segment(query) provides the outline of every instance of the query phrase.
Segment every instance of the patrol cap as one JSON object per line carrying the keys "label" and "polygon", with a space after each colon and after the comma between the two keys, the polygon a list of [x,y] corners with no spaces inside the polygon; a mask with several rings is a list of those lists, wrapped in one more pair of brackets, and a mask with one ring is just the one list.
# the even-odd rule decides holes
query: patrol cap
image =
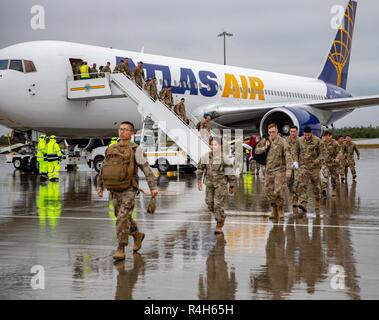
{"label": "patrol cap", "polygon": [[304,133],[311,133],[312,131],[310,127],[308,126],[307,125],[304,129]]}

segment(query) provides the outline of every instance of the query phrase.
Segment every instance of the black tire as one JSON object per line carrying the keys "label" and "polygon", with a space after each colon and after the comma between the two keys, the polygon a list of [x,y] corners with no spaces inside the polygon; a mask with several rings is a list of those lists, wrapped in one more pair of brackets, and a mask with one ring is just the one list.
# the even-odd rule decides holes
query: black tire
{"label": "black tire", "polygon": [[181,169],[184,173],[189,174],[193,174],[197,169],[196,167],[193,167],[189,168],[185,168]]}
{"label": "black tire", "polygon": [[93,162],[93,167],[97,173],[100,173],[101,167],[104,160],[104,157],[100,156],[98,156],[98,158],[97,156]]}
{"label": "black tire", "polygon": [[23,172],[29,172],[30,170],[29,157],[25,157],[21,159],[21,163],[20,170]]}
{"label": "black tire", "polygon": [[158,170],[161,174],[163,173],[167,173],[170,169],[170,165],[168,161],[165,159],[158,159],[157,162],[156,167],[157,165]]}
{"label": "black tire", "polygon": [[21,160],[23,159],[16,157],[18,158],[14,158],[12,161],[13,165],[16,170],[20,170],[21,168]]}
{"label": "black tire", "polygon": [[29,167],[30,171],[34,173],[38,173],[39,171],[36,157],[35,156],[30,160]]}

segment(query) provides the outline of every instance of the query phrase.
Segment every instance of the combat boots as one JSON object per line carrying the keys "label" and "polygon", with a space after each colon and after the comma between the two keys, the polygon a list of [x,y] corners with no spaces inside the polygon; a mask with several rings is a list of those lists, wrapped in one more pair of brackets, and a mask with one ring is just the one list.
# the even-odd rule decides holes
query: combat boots
{"label": "combat boots", "polygon": [[134,242],[133,251],[135,252],[139,251],[142,245],[142,241],[144,240],[145,234],[141,232],[135,232],[137,233],[133,234]]}
{"label": "combat boots", "polygon": [[116,251],[113,256],[113,257],[116,261],[119,260],[124,260],[125,258],[125,254],[124,250],[125,246],[123,244],[119,244]]}
{"label": "combat boots", "polygon": [[336,197],[336,189],[335,186],[332,190],[332,197]]}
{"label": "combat boots", "polygon": [[215,230],[215,234],[221,234],[223,232],[222,229],[223,225],[224,227],[224,222],[223,220],[221,221],[217,221],[216,229]]}
{"label": "combat boots", "polygon": [[270,218],[272,220],[274,220],[278,218],[278,209],[276,205],[277,204],[272,204],[272,212]]}

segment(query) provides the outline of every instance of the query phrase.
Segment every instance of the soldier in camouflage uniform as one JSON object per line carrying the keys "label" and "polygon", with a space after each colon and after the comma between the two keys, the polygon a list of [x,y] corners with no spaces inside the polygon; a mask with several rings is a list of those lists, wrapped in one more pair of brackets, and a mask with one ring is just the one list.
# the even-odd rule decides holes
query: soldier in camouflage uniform
{"label": "soldier in camouflage uniform", "polygon": [[159,94],[159,99],[170,109],[172,109],[173,105],[172,87],[170,86],[168,86],[164,88],[163,87]]}
{"label": "soldier in camouflage uniform", "polygon": [[320,166],[322,159],[322,145],[321,139],[313,135],[310,127],[305,127],[304,132],[304,136],[299,139],[300,149],[299,166],[300,164],[299,177],[299,185],[298,189],[299,199],[299,204],[298,206],[304,214],[307,210],[307,190],[309,179],[312,185],[314,198],[315,198],[315,205],[316,213],[319,213],[320,207]]}
{"label": "soldier in camouflage uniform", "polygon": [[222,233],[222,228],[224,225],[225,217],[224,208],[228,198],[228,190],[227,186],[229,182],[229,192],[233,193],[235,181],[235,177],[233,174],[233,164],[223,153],[222,147],[220,139],[215,137],[211,141],[211,151],[201,158],[197,168],[197,173],[198,187],[199,191],[202,191],[202,180],[205,175],[206,193],[206,202],[210,211],[214,212],[217,223],[215,231],[216,235]]}
{"label": "soldier in camouflage uniform", "polygon": [[123,60],[118,64],[116,66],[113,72],[122,73],[126,76],[131,77],[131,74],[128,61],[128,58],[126,58]]}
{"label": "soldier in camouflage uniform", "polygon": [[338,173],[341,183],[344,183],[345,181],[345,171],[347,154],[346,145],[344,141],[344,137],[341,135],[339,135],[337,139],[337,142],[338,152],[340,155],[340,161],[338,165]]}
{"label": "soldier in camouflage uniform", "polygon": [[186,123],[187,123],[187,119],[185,107],[185,103],[184,105],[185,99],[183,98],[181,98],[180,102],[179,102],[175,105],[173,110],[178,116],[180,118]]}
{"label": "soldier in camouflage uniform", "polygon": [[196,127],[199,131],[201,136],[204,140],[208,142],[210,137],[211,125],[211,116],[208,114],[204,114],[204,119],[198,123]]}
{"label": "soldier in camouflage uniform", "polygon": [[293,167],[291,177],[288,182],[288,186],[290,193],[292,197],[292,205],[294,214],[298,213],[298,178],[299,174],[298,167],[298,161],[300,153],[300,147],[298,134],[298,130],[297,126],[291,126],[290,131],[290,136],[288,136],[286,140],[290,147],[291,151],[292,158],[295,164],[294,169]]}
{"label": "soldier in camouflage uniform", "polygon": [[265,183],[264,187],[266,196],[270,202],[272,207],[272,213],[270,219],[284,219],[284,187],[286,183],[286,178],[290,179],[292,171],[291,170],[294,163],[292,157],[290,148],[285,139],[279,136],[276,124],[270,124],[268,127],[269,138],[256,146],[255,153],[258,155],[268,151],[265,172]]}
{"label": "soldier in camouflage uniform", "polygon": [[[134,162],[134,172],[131,177],[127,176],[126,180],[129,181],[127,189],[120,191],[112,191],[111,194],[115,211],[115,216],[117,217],[116,226],[116,230],[118,241],[118,246],[113,258],[116,260],[121,260],[125,259],[125,255],[124,250],[128,243],[128,238],[130,234],[134,239],[134,244],[133,251],[136,252],[141,248],[145,234],[140,232],[136,223],[131,216],[135,203],[135,197],[139,189],[138,182],[137,166],[142,170],[146,177],[147,182],[151,191],[152,197],[156,197],[158,193],[156,178],[151,170],[148,162],[145,157],[141,148],[130,141],[131,137],[134,132],[134,125],[131,123],[126,121],[121,123],[119,130],[119,134],[120,142],[109,147],[106,152],[106,156],[111,149],[123,154],[127,154],[131,148],[134,150],[134,159],[129,160]],[[103,196],[104,183],[102,177],[103,167],[98,177],[97,192],[99,197]]]}
{"label": "soldier in camouflage uniform", "polygon": [[145,80],[145,75],[143,67],[143,63],[144,62],[140,61],[137,66],[134,70],[132,74],[132,78],[135,82],[140,88],[143,88],[143,83]]}
{"label": "soldier in camouflage uniform", "polygon": [[80,70],[79,61],[73,61],[72,63],[72,67],[74,76],[74,80],[80,80]]}
{"label": "soldier in camouflage uniform", "polygon": [[105,77],[106,73],[110,73],[112,72],[110,67],[111,63],[109,62],[107,62],[106,66],[105,66],[101,69],[100,76],[101,77]]}
{"label": "soldier in camouflage uniform", "polygon": [[347,157],[346,161],[345,174],[346,179],[347,179],[348,169],[349,167],[352,175],[353,182],[356,182],[356,173],[354,156],[354,152],[356,153],[358,161],[359,159],[360,161],[360,154],[358,149],[355,143],[351,141],[351,137],[350,135],[346,135],[346,143],[345,141]]}
{"label": "soldier in camouflage uniform", "polygon": [[327,195],[328,186],[329,182],[329,178],[331,180],[332,190],[332,197],[336,197],[337,175],[337,169],[340,162],[341,157],[338,152],[339,148],[337,142],[333,139],[330,131],[325,131],[323,137],[324,135],[324,140],[322,143],[322,153],[323,151],[322,160],[322,165],[321,169],[322,173],[322,180],[321,184],[322,194],[325,198]]}
{"label": "soldier in camouflage uniform", "polygon": [[144,88],[152,99],[155,101],[158,99],[157,86],[156,81],[156,77],[154,76],[153,78],[148,80],[145,85]]}

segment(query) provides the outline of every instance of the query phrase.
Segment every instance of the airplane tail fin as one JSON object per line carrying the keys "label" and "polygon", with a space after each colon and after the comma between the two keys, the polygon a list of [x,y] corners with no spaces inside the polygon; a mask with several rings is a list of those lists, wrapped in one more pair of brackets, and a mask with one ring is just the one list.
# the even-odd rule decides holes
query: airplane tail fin
{"label": "airplane tail fin", "polygon": [[341,88],[346,89],[347,80],[349,65],[352,43],[353,33],[355,21],[355,17],[357,5],[357,1],[350,0],[346,8],[341,24],[338,29],[326,61],[322,71],[318,78],[328,83],[336,85]]}

